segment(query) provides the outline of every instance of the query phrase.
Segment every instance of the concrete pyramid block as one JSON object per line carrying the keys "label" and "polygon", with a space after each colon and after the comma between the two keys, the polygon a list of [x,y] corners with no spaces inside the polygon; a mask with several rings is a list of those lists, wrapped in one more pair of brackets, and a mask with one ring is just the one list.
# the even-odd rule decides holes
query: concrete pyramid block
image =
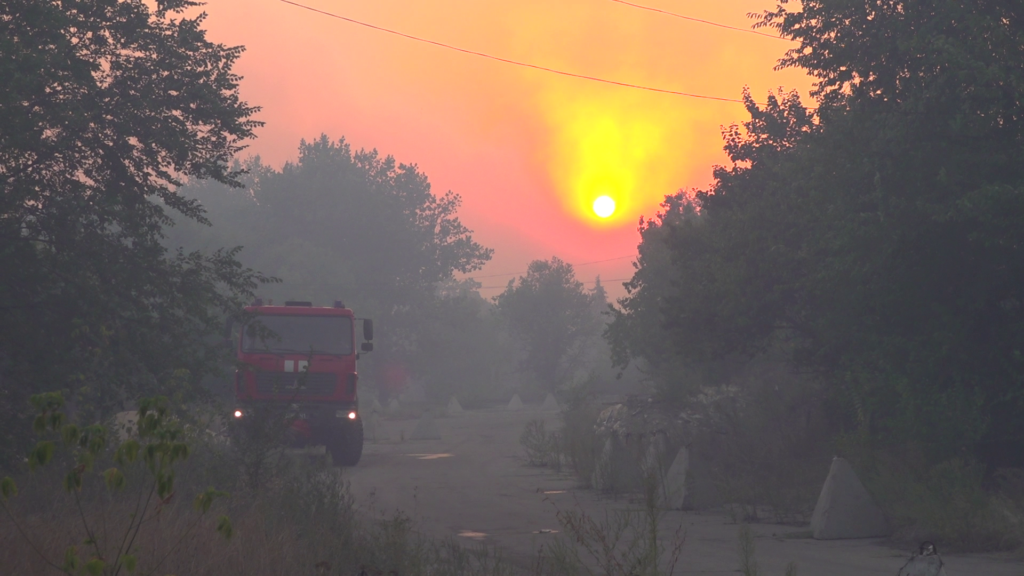
{"label": "concrete pyramid block", "polygon": [[664,507],[673,510],[682,508],[687,494],[686,488],[690,457],[688,448],[684,446],[678,452],[662,479],[662,494]]}
{"label": "concrete pyramid block", "polygon": [[372,443],[376,443],[378,440],[378,423],[379,417],[377,413],[371,411],[363,416],[364,432],[364,437]]}
{"label": "concrete pyramid block", "polygon": [[888,525],[882,512],[873,501],[849,464],[845,459],[835,457],[833,461],[812,516],[811,527],[814,539],[843,539],[881,537],[889,535]]}
{"label": "concrete pyramid block", "polygon": [[412,440],[433,440],[441,438],[432,414],[430,410],[423,411],[423,413],[409,437]]}
{"label": "concrete pyramid block", "polygon": [[389,403],[387,410],[388,413],[394,413],[399,411],[400,407],[399,403],[397,398],[392,398]]}
{"label": "concrete pyramid block", "polygon": [[461,414],[465,411],[455,396],[453,395],[450,399],[447,406],[447,413],[450,415],[454,415]]}
{"label": "concrete pyramid block", "polygon": [[548,393],[541,407],[541,411],[550,412],[555,412],[560,411],[560,406],[553,394]]}
{"label": "concrete pyramid block", "polygon": [[374,396],[369,404],[368,411],[372,414],[379,414],[383,412],[383,408],[376,396]]}
{"label": "concrete pyramid block", "polygon": [[507,406],[508,410],[514,411],[523,410],[524,406],[518,394],[515,394],[510,401]]}

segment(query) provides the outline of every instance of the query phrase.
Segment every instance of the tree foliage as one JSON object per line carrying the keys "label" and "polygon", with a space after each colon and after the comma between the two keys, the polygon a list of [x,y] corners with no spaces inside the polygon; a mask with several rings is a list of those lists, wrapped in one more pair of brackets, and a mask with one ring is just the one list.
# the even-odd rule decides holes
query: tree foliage
{"label": "tree foliage", "polygon": [[[732,166],[715,168],[715,185],[694,195],[695,217],[649,223],[640,251],[668,250],[671,264],[642,262],[618,323],[620,349],[657,358],[673,356],[693,368],[783,350],[793,365],[815,372],[845,408],[850,423],[878,442],[916,442],[937,458],[968,449],[992,463],[1018,460],[1024,445],[1024,228],[1024,15],[1013,2],[853,3],[836,0],[811,0],[792,11],[784,2],[760,20],[801,43],[780,60],[780,66],[800,66],[817,78],[818,110],[805,109],[795,94],[778,93],[760,107],[746,94],[750,121],[723,131]],[[626,327],[641,314],[660,318],[672,350],[647,349]],[[661,277],[672,287],[646,299],[647,277]]]}
{"label": "tree foliage", "polygon": [[[306,299],[325,306],[337,299],[378,324],[380,337],[376,351],[366,358],[373,366],[383,366],[385,360],[399,362],[412,370],[427,371],[441,366],[425,356],[428,348],[449,360],[466,352],[457,348],[441,352],[436,331],[451,323],[437,317],[447,305],[438,299],[438,287],[451,281],[454,274],[476,271],[490,259],[492,252],[475,241],[470,230],[457,217],[462,198],[451,192],[435,196],[427,177],[413,164],[402,164],[373,150],[354,150],[345,139],[334,141],[326,136],[300,143],[298,161],[285,164],[280,170],[264,165],[259,158],[248,159],[245,190],[226,190],[215,182],[199,183],[186,191],[205,206],[216,226],[208,229],[187,221],[173,231],[167,242],[170,246],[203,246],[245,245],[247,262],[285,281],[261,291],[261,295],[279,302],[289,299]],[[451,375],[447,372],[429,375],[440,379]],[[451,312],[465,317],[466,310]]]}
{"label": "tree foliage", "polygon": [[544,392],[553,391],[571,382],[582,365],[582,361],[600,333],[602,324],[597,308],[603,303],[604,293],[600,285],[592,293],[585,290],[583,283],[577,280],[572,265],[552,256],[551,260],[535,260],[529,264],[526,275],[510,281],[504,292],[495,298],[497,309],[522,347],[522,371],[532,378],[536,388]]}
{"label": "tree foliage", "polygon": [[208,42],[201,27],[204,16],[184,17],[182,11],[197,4],[189,1],[15,0],[0,5],[0,216],[0,361],[0,420],[16,423],[29,394],[44,387],[66,388],[71,411],[114,409],[122,400],[146,393],[168,392],[170,384],[193,382],[215,366],[215,354],[201,340],[220,326],[220,313],[237,308],[265,278],[239,264],[236,249],[205,253],[168,252],[160,242],[173,214],[204,223],[202,206],[177,192],[183,178],[206,178],[237,185],[238,172],[228,169],[230,160],[259,123],[250,118],[258,110],[239,100],[238,77],[230,70],[243,49]]}

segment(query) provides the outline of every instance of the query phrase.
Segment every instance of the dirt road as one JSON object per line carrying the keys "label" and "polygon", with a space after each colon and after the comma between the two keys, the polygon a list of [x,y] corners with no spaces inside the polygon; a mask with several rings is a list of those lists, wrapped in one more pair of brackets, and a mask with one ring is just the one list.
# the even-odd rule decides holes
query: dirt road
{"label": "dirt road", "polygon": [[[557,535],[556,508],[571,509],[578,507],[590,514],[603,514],[604,510],[636,507],[624,499],[612,500],[586,490],[577,490],[574,479],[526,464],[518,438],[530,419],[543,419],[551,430],[558,425],[557,415],[528,409],[521,411],[471,411],[455,417],[435,419],[441,440],[408,441],[417,420],[382,420],[378,427],[378,443],[368,442],[360,465],[343,471],[360,505],[386,514],[400,509],[413,518],[423,532],[442,537],[455,536],[469,543],[476,541],[497,545],[518,559],[534,558],[539,547]],[[894,576],[909,555],[909,551],[895,550],[875,540],[818,541],[802,536],[806,529],[769,524],[752,525],[762,574],[781,576],[790,560],[797,563],[800,576]],[[666,541],[681,522],[687,535],[676,574],[734,575],[738,572],[737,538],[738,526],[723,513],[670,512],[666,516]],[[949,576],[1024,576],[1024,563],[998,555],[943,555]]]}

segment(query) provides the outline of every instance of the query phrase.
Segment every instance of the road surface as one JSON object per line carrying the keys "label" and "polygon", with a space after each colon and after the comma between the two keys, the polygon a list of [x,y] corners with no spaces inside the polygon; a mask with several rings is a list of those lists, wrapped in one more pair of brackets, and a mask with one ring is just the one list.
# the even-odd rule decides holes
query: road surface
{"label": "road surface", "polygon": [[[497,545],[507,556],[525,562],[535,557],[540,547],[558,536],[557,509],[580,510],[598,516],[609,510],[637,507],[626,499],[609,499],[588,490],[577,489],[574,478],[527,465],[518,439],[529,419],[543,419],[549,431],[558,428],[558,415],[527,408],[523,411],[485,410],[434,420],[441,439],[410,441],[417,419],[382,419],[377,426],[377,443],[368,438],[361,464],[343,471],[361,508],[387,514],[399,509],[411,517],[425,534]],[[893,576],[909,556],[909,551],[896,550],[877,540],[818,541],[806,537],[807,528],[767,524],[752,525],[761,574],[782,575],[788,562],[796,562],[800,576]],[[700,513],[675,511],[665,514],[665,542],[671,541],[672,534],[681,522],[687,536],[675,574],[733,575],[738,572],[737,538],[738,526],[723,512]],[[944,555],[948,576],[1024,576],[1024,562],[1000,555]]]}

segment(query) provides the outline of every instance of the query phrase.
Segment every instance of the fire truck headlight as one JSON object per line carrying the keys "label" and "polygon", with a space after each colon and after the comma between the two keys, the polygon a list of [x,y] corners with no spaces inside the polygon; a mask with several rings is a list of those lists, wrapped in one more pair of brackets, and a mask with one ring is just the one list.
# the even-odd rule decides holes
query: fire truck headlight
{"label": "fire truck headlight", "polygon": [[357,417],[357,413],[354,411],[352,411],[348,413],[348,418],[351,420],[355,420]]}
{"label": "fire truck headlight", "polygon": [[234,417],[236,418],[240,418],[244,415],[242,410],[238,409],[236,409],[233,413]]}

